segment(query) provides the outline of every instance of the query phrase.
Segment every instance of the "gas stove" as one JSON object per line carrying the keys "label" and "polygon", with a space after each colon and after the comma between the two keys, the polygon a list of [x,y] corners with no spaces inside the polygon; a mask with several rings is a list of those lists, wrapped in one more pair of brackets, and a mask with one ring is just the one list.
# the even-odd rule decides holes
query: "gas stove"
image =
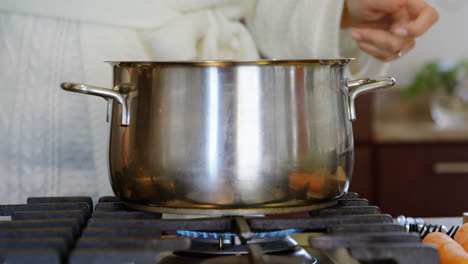
{"label": "gas stove", "polygon": [[91,197],[28,197],[26,204],[8,205],[0,205],[0,215],[10,217],[0,222],[0,263],[105,263],[202,263],[206,264],[225,263],[292,263],[438,263],[438,253],[434,247],[422,244],[420,236],[416,233],[407,232],[403,226],[393,223],[391,215],[383,214],[377,206],[370,206],[367,200],[359,197],[357,193],[348,193],[330,207],[309,212],[292,214],[241,217],[234,216],[176,219],[169,215],[134,210],[126,207],[124,202],[115,197],[101,197],[94,208]]}

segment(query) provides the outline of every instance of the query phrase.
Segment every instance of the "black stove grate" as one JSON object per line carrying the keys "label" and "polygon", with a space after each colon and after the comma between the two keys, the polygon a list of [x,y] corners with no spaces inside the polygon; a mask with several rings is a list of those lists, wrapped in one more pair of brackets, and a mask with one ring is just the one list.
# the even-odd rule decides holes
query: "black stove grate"
{"label": "black stove grate", "polygon": [[[246,245],[252,257],[247,258],[253,263],[267,263],[268,256],[263,257],[262,248],[253,243],[249,244],[255,234],[273,232],[281,233],[285,230],[303,230],[303,232],[321,232],[322,235],[310,236],[309,243],[312,248],[323,249],[347,248],[352,257],[366,263],[426,263],[439,263],[436,249],[422,244],[419,235],[406,232],[403,227],[393,223],[390,215],[382,214],[377,206],[369,206],[368,201],[360,198],[356,193],[348,193],[333,207],[310,212],[308,216],[291,217],[287,215],[260,217],[216,217],[192,219],[163,219],[161,214],[144,212],[127,209],[124,203],[115,197],[102,197],[93,210],[93,203],[90,197],[37,197],[27,199],[27,204],[13,205],[0,205],[0,216],[11,216],[11,220],[0,221],[0,263],[158,263],[164,252],[190,250],[191,241],[188,237],[170,235],[182,232],[229,233],[238,240],[231,242]],[[217,263],[216,258],[210,258],[209,263]],[[297,257],[291,255],[292,264]],[[199,257],[196,263],[204,262]],[[219,257],[220,263],[226,263]]]}

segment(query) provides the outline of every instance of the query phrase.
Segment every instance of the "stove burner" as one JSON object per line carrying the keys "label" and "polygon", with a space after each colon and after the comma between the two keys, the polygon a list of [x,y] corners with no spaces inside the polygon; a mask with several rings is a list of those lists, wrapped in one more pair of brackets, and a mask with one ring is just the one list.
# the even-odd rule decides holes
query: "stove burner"
{"label": "stove burner", "polygon": [[250,240],[246,243],[242,243],[237,236],[232,236],[231,239],[223,239],[221,236],[217,241],[213,240],[209,241],[203,240],[192,240],[189,249],[177,252],[180,254],[199,255],[231,255],[248,254],[250,246],[255,245],[260,246],[262,253],[268,253],[293,252],[298,243],[295,240],[288,236],[266,239],[256,239]]}
{"label": "stove burner", "polygon": [[291,264],[313,264],[318,263],[316,259],[308,254],[304,249],[297,250],[289,256],[273,255],[269,255],[263,254],[262,249],[258,245],[254,244],[249,246],[249,255],[245,255],[227,256],[212,258],[202,262],[201,264],[230,264],[251,263],[274,264],[282,264],[286,263]]}
{"label": "stove burner", "polygon": [[[162,214],[130,210],[117,197],[103,197],[95,207],[89,197],[67,197],[29,198],[27,204],[9,205],[0,205],[0,216],[8,216],[9,220],[0,221],[0,262],[15,263],[59,264],[64,263],[161,263],[224,263],[315,263],[314,256],[321,263],[322,257],[317,247],[326,250],[347,250],[352,261],[375,262],[382,263],[389,260],[393,263],[418,263],[433,264],[438,263],[437,250],[433,247],[422,244],[418,235],[405,233],[401,226],[392,223],[392,216],[381,213],[378,207],[368,205],[367,200],[359,198],[356,193],[349,193],[336,201],[334,206],[295,216],[235,217],[219,217],[188,219],[162,219]],[[294,235],[297,241],[288,235],[298,232],[302,233]],[[314,258],[308,252],[313,252]],[[323,235],[318,237],[317,232]]]}
{"label": "stove burner", "polygon": [[183,251],[193,254],[225,255],[244,254],[248,254],[252,245],[258,246],[261,252],[268,253],[279,252],[291,250],[298,244],[288,235],[302,231],[297,229],[271,230],[264,232],[252,232],[248,222],[245,218],[235,217],[233,220],[233,227],[236,233],[226,232],[212,232],[194,231],[180,230],[176,232],[180,235],[190,237],[192,238],[190,249]]}
{"label": "stove burner", "polygon": [[[232,233],[202,232],[198,231],[178,230],[177,234],[194,239],[213,240],[217,240],[221,238],[225,239],[229,239],[234,236],[238,234]],[[251,239],[263,239],[283,237],[287,235],[295,234],[304,231],[299,229],[285,229],[287,230],[282,230],[266,232],[255,232],[251,233]]]}

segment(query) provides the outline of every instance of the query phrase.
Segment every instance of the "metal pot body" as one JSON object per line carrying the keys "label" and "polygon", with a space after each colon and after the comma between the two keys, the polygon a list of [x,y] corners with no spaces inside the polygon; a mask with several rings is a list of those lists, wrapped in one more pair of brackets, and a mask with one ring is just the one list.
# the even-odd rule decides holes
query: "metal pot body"
{"label": "metal pot body", "polygon": [[[110,180],[115,194],[129,205],[140,209],[172,213],[240,215],[299,211],[325,205],[346,193],[352,176],[354,154],[352,124],[355,96],[361,93],[393,85],[394,79],[346,81],[345,75],[348,60],[315,61],[217,62],[165,63],[123,62],[114,64],[114,90],[115,96],[96,94],[108,99],[110,124],[109,151]],[[89,91],[77,91],[91,94],[94,87],[86,86]],[[357,86],[354,97],[351,91]]]}

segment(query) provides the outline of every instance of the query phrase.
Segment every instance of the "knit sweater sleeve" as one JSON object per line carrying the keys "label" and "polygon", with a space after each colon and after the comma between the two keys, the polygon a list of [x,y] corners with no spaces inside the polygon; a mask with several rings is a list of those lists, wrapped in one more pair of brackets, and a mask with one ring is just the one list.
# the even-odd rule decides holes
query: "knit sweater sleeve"
{"label": "knit sweater sleeve", "polygon": [[344,0],[299,0],[277,1],[273,4],[271,0],[258,0],[255,8],[247,19],[247,25],[262,55],[269,58],[284,59],[306,59],[329,58],[352,57],[357,59],[351,63],[349,68],[352,78],[369,77],[381,74],[384,68],[384,63],[359,50],[354,40],[351,39],[349,30],[340,30],[340,23]]}

